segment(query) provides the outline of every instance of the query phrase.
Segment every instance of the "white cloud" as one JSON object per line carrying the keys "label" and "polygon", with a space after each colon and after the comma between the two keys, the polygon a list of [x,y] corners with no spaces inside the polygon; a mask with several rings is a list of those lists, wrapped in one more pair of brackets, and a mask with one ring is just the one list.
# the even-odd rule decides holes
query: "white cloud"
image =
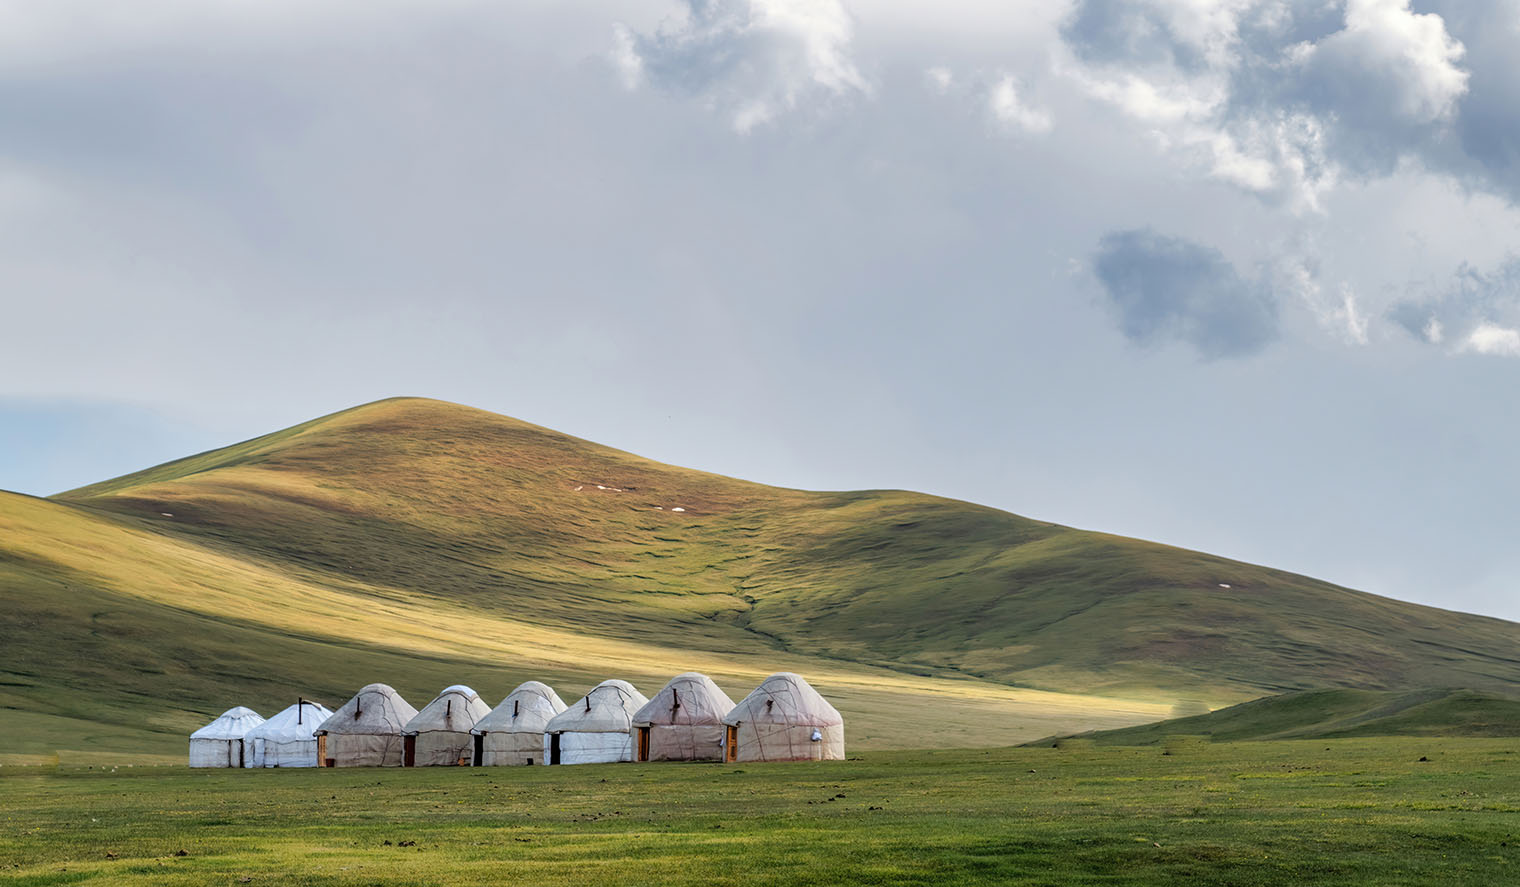
{"label": "white cloud", "polygon": [[1420,152],[1422,141],[1447,124],[1467,86],[1468,75],[1456,65],[1465,52],[1438,14],[1413,14],[1407,0],[1351,0],[1340,11],[1323,3],[1258,0],[1079,0],[1062,33],[1072,56],[1059,67],[1088,94],[1110,104],[1206,174],[1300,212],[1323,212],[1323,196],[1345,178],[1346,168],[1388,174],[1402,155]]}
{"label": "white cloud", "polygon": [[925,70],[925,79],[934,90],[941,94],[947,93],[954,83],[954,74],[949,68],[942,66],[934,66]]}
{"label": "white cloud", "polygon": [[1411,12],[1409,0],[1348,0],[1345,15],[1345,28],[1314,45],[1304,45],[1296,55],[1296,62],[1310,68],[1327,56],[1336,57],[1329,75],[1345,77],[1349,69],[1376,80],[1378,90],[1392,86],[1395,90],[1391,111],[1417,123],[1431,123],[1449,117],[1458,99],[1467,91],[1468,74],[1457,67],[1457,61],[1464,55],[1464,47],[1447,33],[1443,19],[1435,13],[1419,14]]}
{"label": "white cloud", "polygon": [[635,89],[642,83],[644,74],[642,59],[639,55],[633,33],[623,24],[614,24],[614,44],[609,54],[611,60],[627,89]]}
{"label": "white cloud", "polygon": [[1483,322],[1478,325],[1461,344],[1459,351],[1498,356],[1520,356],[1520,330],[1501,326],[1490,322]]}
{"label": "white cloud", "polygon": [[1359,308],[1354,290],[1347,283],[1341,286],[1341,302],[1329,315],[1332,322],[1339,327],[1346,341],[1350,344],[1365,345],[1369,344],[1369,319]]}
{"label": "white cloud", "polygon": [[1015,80],[1011,75],[1003,75],[991,88],[988,95],[988,109],[993,118],[1002,126],[1036,134],[1049,132],[1054,124],[1048,112],[1030,106],[1021,99]]}
{"label": "white cloud", "polygon": [[1348,283],[1342,282],[1333,296],[1326,294],[1320,280],[1320,261],[1312,244],[1301,240],[1273,262],[1269,279],[1271,286],[1278,291],[1295,294],[1314,316],[1320,326],[1348,345],[1368,345],[1370,340],[1370,319],[1361,307],[1354,288]]}
{"label": "white cloud", "polygon": [[798,107],[804,99],[869,94],[871,89],[852,58],[853,20],[839,0],[687,0],[683,16],[648,35],[620,26],[616,31],[613,58],[628,83],[630,70],[638,72],[639,78],[667,90],[694,94],[730,117],[735,130],[744,133]]}

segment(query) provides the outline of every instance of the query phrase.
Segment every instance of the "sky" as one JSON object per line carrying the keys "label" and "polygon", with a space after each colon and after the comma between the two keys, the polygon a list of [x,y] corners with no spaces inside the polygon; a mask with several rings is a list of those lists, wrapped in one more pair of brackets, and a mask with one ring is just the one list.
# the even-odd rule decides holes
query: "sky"
{"label": "sky", "polygon": [[1520,5],[1510,0],[1103,0],[909,3],[904,0],[326,0],[0,0],[0,488],[45,495],[391,395],[422,395],[479,406],[673,463],[789,487],[919,489],[1079,527],[1132,535],[1288,569],[1405,600],[1520,620],[1520,473],[1515,469],[1520,383],[1520,52]]}

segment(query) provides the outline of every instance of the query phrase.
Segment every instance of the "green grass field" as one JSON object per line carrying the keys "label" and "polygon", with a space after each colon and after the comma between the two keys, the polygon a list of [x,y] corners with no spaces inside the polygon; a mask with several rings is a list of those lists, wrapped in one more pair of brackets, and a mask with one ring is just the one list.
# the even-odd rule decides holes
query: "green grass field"
{"label": "green grass field", "polygon": [[446,885],[512,883],[543,885],[902,884],[1152,885],[1502,885],[1520,882],[1520,747],[1511,739],[1399,738],[1207,744],[1193,739],[1168,747],[1073,747],[873,753],[826,765],[610,765],[552,768],[295,771],[191,771],[176,767],[99,769],[0,767],[0,884],[121,884]]}

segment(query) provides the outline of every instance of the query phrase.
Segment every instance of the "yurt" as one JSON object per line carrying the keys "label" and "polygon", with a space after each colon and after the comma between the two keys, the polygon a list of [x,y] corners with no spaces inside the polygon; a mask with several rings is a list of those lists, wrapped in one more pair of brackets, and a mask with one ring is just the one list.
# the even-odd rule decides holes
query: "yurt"
{"label": "yurt", "polygon": [[772,675],[734,707],[723,719],[726,729],[725,745],[726,761],[752,761],[844,760],[844,735],[843,722],[839,712],[799,675],[784,672]]}
{"label": "yurt", "polygon": [[188,763],[190,767],[228,767],[239,768],[245,766],[249,751],[245,746],[245,737],[248,732],[265,721],[261,716],[246,707],[239,706],[228,710],[210,723],[192,733],[189,740]]}
{"label": "yurt", "polygon": [[365,686],[316,730],[319,766],[335,767],[368,766],[401,766],[403,762],[402,729],[418,712],[387,684],[376,683]]}
{"label": "yurt", "polygon": [[593,688],[585,697],[546,723],[543,740],[545,757],[548,764],[575,764],[632,761],[632,749],[630,732],[632,717],[648,700],[629,683],[621,680],[607,680]]}
{"label": "yurt", "polygon": [[479,720],[491,712],[491,707],[472,689],[463,685],[453,685],[446,688],[403,727],[405,766],[468,766],[473,763],[473,739],[471,731]]}
{"label": "yurt", "polygon": [[725,716],[733,709],[734,703],[711,679],[700,673],[688,672],[671,679],[652,699],[635,713],[632,719],[634,761],[724,761]]}
{"label": "yurt", "polygon": [[473,729],[475,746],[474,763],[479,766],[544,764],[544,735],[547,724],[553,717],[566,710],[565,704],[553,689],[538,681],[528,681],[515,688],[503,702],[478,722]]}
{"label": "yurt", "polygon": [[245,755],[245,765],[249,767],[318,767],[318,744],[314,733],[333,712],[318,703],[302,699],[249,731],[244,740],[251,753]]}

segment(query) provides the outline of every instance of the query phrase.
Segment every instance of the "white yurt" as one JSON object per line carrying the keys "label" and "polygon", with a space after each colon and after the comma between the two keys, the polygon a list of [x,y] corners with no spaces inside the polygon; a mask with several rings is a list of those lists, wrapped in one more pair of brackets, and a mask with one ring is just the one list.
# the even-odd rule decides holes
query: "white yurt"
{"label": "white yurt", "polygon": [[295,704],[278,713],[251,730],[245,737],[245,743],[252,751],[245,757],[245,767],[318,767],[318,744],[314,734],[316,729],[334,713],[318,703],[302,699]]}
{"label": "white yurt", "polygon": [[264,722],[263,718],[251,709],[240,706],[228,710],[210,723],[192,733],[189,740],[189,767],[228,767],[239,768],[244,766],[250,751],[244,747],[246,733]]}
{"label": "white yurt", "polygon": [[726,726],[726,761],[844,760],[844,731],[842,718],[838,711],[799,675],[784,672],[772,675],[734,707],[723,719]]}
{"label": "white yurt", "polygon": [[723,761],[725,726],[722,719],[735,707],[733,701],[706,675],[689,671],[675,677],[632,717],[634,761]]}
{"label": "white yurt", "polygon": [[401,766],[403,762],[403,728],[418,712],[391,687],[385,684],[375,683],[366,686],[316,729],[319,753],[319,766]]}
{"label": "white yurt", "polygon": [[500,704],[477,723],[472,731],[475,735],[475,750],[474,763],[478,766],[544,764],[544,734],[547,724],[553,717],[566,710],[566,705],[553,689],[539,681],[528,681],[518,686]]}
{"label": "white yurt", "polygon": [[405,742],[405,766],[467,766],[473,763],[473,737],[471,731],[479,720],[491,712],[490,706],[472,689],[463,685],[453,685],[446,688],[407,723],[402,730]]}
{"label": "white yurt", "polygon": [[632,745],[630,733],[632,717],[648,700],[628,682],[620,680],[608,680],[599,684],[578,702],[553,718],[545,725],[544,754],[548,764],[575,764],[632,761]]}

